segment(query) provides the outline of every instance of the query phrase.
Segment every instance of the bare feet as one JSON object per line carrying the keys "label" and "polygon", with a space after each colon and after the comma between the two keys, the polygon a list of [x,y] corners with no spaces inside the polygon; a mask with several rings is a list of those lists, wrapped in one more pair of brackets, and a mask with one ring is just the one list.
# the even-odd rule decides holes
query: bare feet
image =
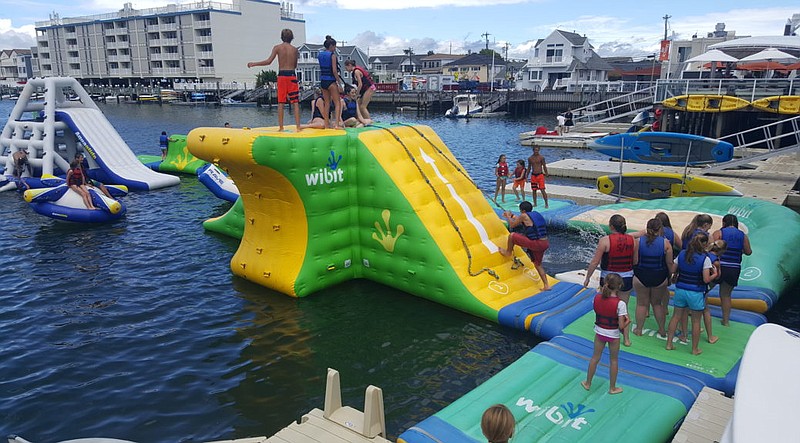
{"label": "bare feet", "polygon": [[542,291],[547,291],[551,290],[551,288],[548,284],[547,286],[543,286],[541,290]]}
{"label": "bare feet", "polygon": [[591,383],[590,383],[586,381],[582,381],[581,384],[585,390],[586,388],[587,392],[591,387]]}
{"label": "bare feet", "polygon": [[670,351],[675,349],[674,348],[674,347],[671,342],[668,342],[666,346],[666,350]]}
{"label": "bare feet", "polygon": [[510,251],[507,250],[503,248],[499,248],[499,252],[502,256],[507,257],[508,257],[511,255]]}
{"label": "bare feet", "polygon": [[724,326],[729,326],[729,321],[721,321],[721,324]]}
{"label": "bare feet", "polygon": [[628,340],[625,340],[623,343],[624,346],[629,347],[631,346],[631,342],[628,338]]}
{"label": "bare feet", "polygon": [[614,387],[609,389],[609,394],[613,395],[616,394],[623,392],[623,389],[619,387]]}
{"label": "bare feet", "polygon": [[698,348],[696,350],[695,348],[692,352],[693,355],[700,355],[702,352],[702,350]]}
{"label": "bare feet", "polygon": [[632,331],[634,335],[638,336],[642,336],[642,330],[639,328],[634,328]]}
{"label": "bare feet", "polygon": [[711,344],[713,344],[717,342],[719,338],[716,336],[711,336],[708,338],[708,342]]}

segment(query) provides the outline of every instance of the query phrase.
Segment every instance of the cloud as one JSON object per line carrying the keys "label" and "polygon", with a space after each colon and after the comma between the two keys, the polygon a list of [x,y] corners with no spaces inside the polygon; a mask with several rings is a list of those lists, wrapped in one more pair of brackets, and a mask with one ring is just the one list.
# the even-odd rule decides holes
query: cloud
{"label": "cloud", "polygon": [[0,48],[5,49],[28,49],[31,47],[36,45],[35,36],[35,30],[33,25],[27,25],[17,28],[13,27],[10,19],[0,19]]}
{"label": "cloud", "polygon": [[[304,6],[326,8],[335,8],[353,10],[394,10],[418,8],[463,7],[482,7],[487,5],[486,0],[408,0],[400,1],[378,0],[301,0],[296,2]],[[532,0],[492,0],[492,6],[531,3],[537,3],[540,1]]]}

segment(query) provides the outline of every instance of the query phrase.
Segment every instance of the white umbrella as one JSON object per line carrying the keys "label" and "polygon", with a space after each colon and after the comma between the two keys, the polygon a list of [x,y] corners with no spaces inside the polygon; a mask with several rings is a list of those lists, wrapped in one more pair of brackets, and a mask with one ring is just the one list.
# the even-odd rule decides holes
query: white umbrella
{"label": "white umbrella", "polygon": [[785,52],[779,50],[775,48],[768,48],[756,53],[748,56],[741,59],[742,62],[765,61],[790,60],[796,60],[797,57]]}
{"label": "white umbrella", "polygon": [[686,60],[687,63],[696,62],[736,62],[740,60],[723,52],[717,49],[714,49],[707,52]]}

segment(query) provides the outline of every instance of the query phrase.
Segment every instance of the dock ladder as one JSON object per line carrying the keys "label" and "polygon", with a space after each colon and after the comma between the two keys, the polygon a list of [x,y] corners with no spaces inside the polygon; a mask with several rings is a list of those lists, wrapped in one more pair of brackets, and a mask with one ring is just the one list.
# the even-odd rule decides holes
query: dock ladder
{"label": "dock ladder", "polygon": [[583,127],[598,123],[610,122],[615,121],[628,116],[634,116],[644,111],[648,111],[653,107],[656,88],[654,85],[649,87],[603,101],[572,110],[575,125],[573,129],[578,130]]}

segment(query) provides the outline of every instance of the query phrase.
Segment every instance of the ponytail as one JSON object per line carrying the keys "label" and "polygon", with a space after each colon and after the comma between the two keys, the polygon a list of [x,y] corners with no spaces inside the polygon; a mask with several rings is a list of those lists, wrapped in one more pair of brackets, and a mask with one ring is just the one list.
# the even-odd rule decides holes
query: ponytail
{"label": "ponytail", "polygon": [[615,273],[608,273],[604,278],[604,284],[601,290],[601,294],[603,299],[610,297],[614,292],[618,291],[622,288],[623,284],[623,279],[619,274]]}
{"label": "ponytail", "polygon": [[662,224],[661,220],[657,218],[653,218],[647,222],[646,231],[647,245],[651,245],[656,238],[661,235],[662,229]]}
{"label": "ponytail", "polygon": [[703,255],[706,249],[705,249],[708,242],[708,236],[702,233],[698,233],[693,237],[688,246],[686,252],[686,261],[691,264],[694,263],[694,254]]}
{"label": "ponytail", "polygon": [[627,232],[626,220],[622,215],[618,214],[614,214],[609,221],[609,226],[613,228],[617,233],[623,234]]}

